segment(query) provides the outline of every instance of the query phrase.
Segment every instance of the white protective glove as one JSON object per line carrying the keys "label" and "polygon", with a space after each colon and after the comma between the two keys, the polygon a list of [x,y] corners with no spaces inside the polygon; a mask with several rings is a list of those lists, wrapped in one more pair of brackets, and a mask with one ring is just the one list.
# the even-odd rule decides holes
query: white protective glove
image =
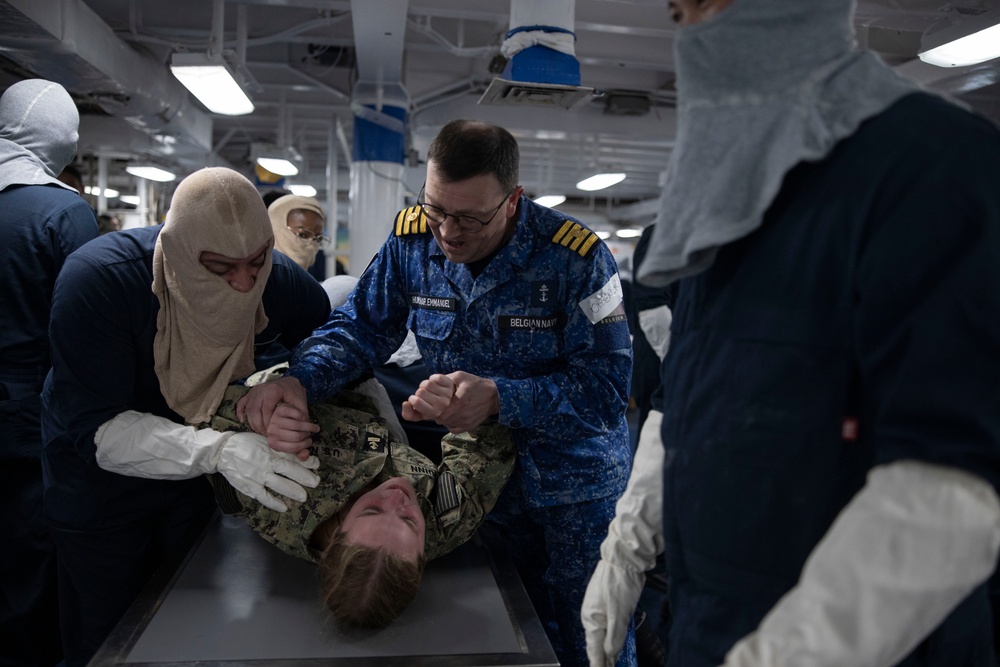
{"label": "white protective glove", "polygon": [[980,478],[955,468],[910,461],[901,461],[873,468],[865,486],[843,510],[807,560],[799,583],[777,602],[755,631],[736,644],[726,656],[725,667],[833,666],[876,667],[895,665],[915,647],[976,587],[992,574],[1000,545],[1000,504],[992,487]]}
{"label": "white protective glove", "polygon": [[640,311],[638,315],[639,325],[648,342],[662,362],[668,350],[670,339],[670,328],[672,320],[672,314],[668,306],[662,305],[658,307]]}
{"label": "white protective glove", "polygon": [[268,490],[300,502],[306,499],[305,487],[316,487],[321,479],[312,471],[319,467],[318,459],[313,455],[306,461],[299,461],[295,455],[275,451],[268,447],[266,436],[248,432],[223,432],[178,424],[159,416],[130,410],[121,413],[98,428],[94,438],[97,446],[96,460],[102,469],[127,476],[158,479],[185,479],[216,472],[223,474],[233,487],[273,510],[283,512],[287,510],[286,504],[270,494]]}
{"label": "white protective glove", "polygon": [[660,433],[663,412],[654,410],[649,412],[641,431],[630,477],[625,492],[616,504],[616,516],[609,525],[608,534],[600,547],[601,557],[589,582],[582,605],[581,618],[585,630],[587,653],[591,667],[613,667],[623,647],[629,625],[645,583],[645,572],[654,568],[657,556],[664,551],[662,512],[664,450]]}

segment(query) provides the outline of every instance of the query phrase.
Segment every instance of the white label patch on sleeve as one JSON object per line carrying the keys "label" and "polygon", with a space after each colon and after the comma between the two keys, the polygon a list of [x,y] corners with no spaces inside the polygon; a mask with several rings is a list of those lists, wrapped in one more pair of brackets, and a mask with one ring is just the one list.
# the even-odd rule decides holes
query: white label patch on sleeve
{"label": "white label patch on sleeve", "polygon": [[620,279],[618,274],[614,274],[604,286],[599,290],[580,302],[579,306],[587,316],[591,323],[595,324],[609,315],[623,302],[623,292]]}

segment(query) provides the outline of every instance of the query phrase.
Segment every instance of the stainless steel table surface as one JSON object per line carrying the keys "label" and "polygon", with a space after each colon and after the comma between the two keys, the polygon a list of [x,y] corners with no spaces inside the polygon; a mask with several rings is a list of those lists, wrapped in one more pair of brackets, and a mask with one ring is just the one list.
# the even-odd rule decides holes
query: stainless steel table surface
{"label": "stainless steel table surface", "polygon": [[556,666],[557,661],[513,566],[507,560],[503,547],[482,530],[474,539],[446,557],[429,562],[416,601],[389,627],[383,630],[346,632],[336,628],[320,606],[316,565],[287,555],[258,536],[240,519],[218,514],[182,566],[166,569],[153,578],[91,662],[91,667],[157,665],[235,665],[240,664],[296,666],[446,666],[511,665]]}

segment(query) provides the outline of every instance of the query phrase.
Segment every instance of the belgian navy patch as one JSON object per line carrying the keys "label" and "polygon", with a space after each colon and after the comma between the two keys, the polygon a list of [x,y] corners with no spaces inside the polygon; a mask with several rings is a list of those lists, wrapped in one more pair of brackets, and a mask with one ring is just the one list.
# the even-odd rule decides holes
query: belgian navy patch
{"label": "belgian navy patch", "polygon": [[443,311],[455,312],[457,309],[457,298],[426,295],[415,293],[410,293],[409,298],[411,307]]}
{"label": "belgian navy patch", "polygon": [[528,330],[532,331],[553,330],[560,330],[564,328],[567,320],[566,314],[559,314],[550,316],[533,316],[525,315],[503,316],[498,316],[498,325],[501,330]]}
{"label": "belgian navy patch", "polygon": [[566,220],[562,226],[552,238],[553,242],[560,244],[578,253],[581,257],[585,257],[598,240],[597,235],[593,232],[574,221],[570,220]]}
{"label": "belgian navy patch", "polygon": [[414,206],[402,210],[397,214],[394,227],[396,236],[426,233],[428,230],[426,217],[423,213],[421,206]]}

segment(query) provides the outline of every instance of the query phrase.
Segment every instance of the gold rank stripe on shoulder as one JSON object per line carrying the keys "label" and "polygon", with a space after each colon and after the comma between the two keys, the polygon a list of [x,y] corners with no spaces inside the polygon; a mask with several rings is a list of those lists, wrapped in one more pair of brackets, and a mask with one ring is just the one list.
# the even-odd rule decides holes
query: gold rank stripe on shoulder
{"label": "gold rank stripe on shoulder", "polygon": [[395,222],[395,235],[399,236],[403,235],[423,233],[427,233],[427,223],[426,218],[420,206],[414,206],[402,210],[398,213]]}
{"label": "gold rank stripe on shoulder", "polygon": [[553,236],[552,240],[575,251],[584,258],[599,237],[596,234],[577,223],[571,220],[566,220],[557,233]]}

